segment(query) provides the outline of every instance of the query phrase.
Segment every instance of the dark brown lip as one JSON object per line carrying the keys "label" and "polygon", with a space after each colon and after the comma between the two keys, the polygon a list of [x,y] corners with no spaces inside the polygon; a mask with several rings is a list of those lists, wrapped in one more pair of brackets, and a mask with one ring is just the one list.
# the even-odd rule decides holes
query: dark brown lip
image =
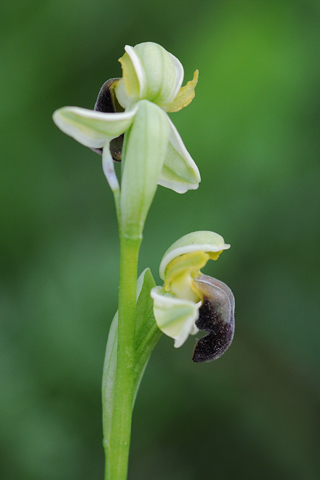
{"label": "dark brown lip", "polygon": [[[94,107],[94,111],[106,113],[114,113],[123,111],[116,99],[114,92],[114,88],[120,79],[121,78],[111,78],[105,82],[102,86],[100,90]],[[111,141],[109,147],[112,157],[115,162],[121,162],[122,148],[123,147],[124,133]],[[93,148],[91,149],[102,156],[103,148]]]}
{"label": "dark brown lip", "polygon": [[234,311],[235,303],[233,294],[229,287],[222,282],[214,278],[204,275],[200,275],[195,281],[199,290],[203,295],[203,303],[199,310],[199,317],[195,325],[202,331],[208,332],[208,334],[197,341],[194,350],[192,360],[197,363],[207,362],[218,359],[230,346],[233,339],[235,326],[234,317]]}

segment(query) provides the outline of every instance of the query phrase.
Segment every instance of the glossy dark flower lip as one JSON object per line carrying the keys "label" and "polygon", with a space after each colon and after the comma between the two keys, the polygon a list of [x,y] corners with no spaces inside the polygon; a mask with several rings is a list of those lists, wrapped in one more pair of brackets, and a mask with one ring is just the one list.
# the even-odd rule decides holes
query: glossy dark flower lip
{"label": "glossy dark flower lip", "polygon": [[[115,92],[115,88],[121,78],[111,78],[105,82],[102,86],[100,90],[94,107],[94,111],[105,113],[110,113],[123,112],[124,110],[119,104],[116,98]],[[110,151],[112,158],[115,162],[121,162],[124,134],[121,135],[111,140],[109,146]],[[102,155],[103,151],[103,148],[91,148],[95,152]]]}
{"label": "glossy dark flower lip", "polygon": [[195,281],[203,296],[202,304],[199,310],[199,316],[195,323],[198,329],[209,334],[199,339],[196,344],[194,350],[192,360],[197,363],[207,362],[218,359],[229,347],[233,341],[235,326],[234,314],[235,306],[235,300],[231,289],[224,283],[216,279],[206,275],[201,275]]}

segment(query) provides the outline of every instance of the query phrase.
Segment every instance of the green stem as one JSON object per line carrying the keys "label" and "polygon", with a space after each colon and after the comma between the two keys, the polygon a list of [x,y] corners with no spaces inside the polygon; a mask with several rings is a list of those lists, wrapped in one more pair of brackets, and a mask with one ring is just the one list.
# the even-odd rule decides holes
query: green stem
{"label": "green stem", "polygon": [[120,233],[120,268],[118,332],[116,378],[115,380],[113,408],[109,440],[105,445],[106,463],[105,480],[126,480],[127,475],[130,441],[132,410],[134,390],[135,355],[136,304],[137,265],[141,239],[135,239],[126,237]]}

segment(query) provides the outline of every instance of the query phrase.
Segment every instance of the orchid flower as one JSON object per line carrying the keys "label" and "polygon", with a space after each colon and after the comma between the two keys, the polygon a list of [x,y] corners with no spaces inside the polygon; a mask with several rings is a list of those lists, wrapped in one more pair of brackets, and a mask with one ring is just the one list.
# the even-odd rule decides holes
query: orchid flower
{"label": "orchid flower", "polygon": [[[216,260],[223,251],[230,248],[219,234],[204,231],[192,233],[181,238],[168,249],[160,263],[160,275],[164,282],[164,287],[156,286],[149,268],[144,270],[137,281],[138,262],[144,224],[158,185],[183,193],[198,188],[200,177],[199,170],[187,150],[177,130],[167,114],[181,110],[193,100],[198,79],[197,69],[192,80],[182,87],[184,71],[180,61],[158,44],[147,42],[132,47],[127,45],[121,58],[122,78],[112,78],[106,81],[100,90],[93,110],[77,107],[62,107],[53,114],[54,123],[65,133],[102,156],[103,171],[114,195],[119,230],[120,250],[118,310],[110,327],[104,364],[102,396],[104,446],[106,461],[105,480],[123,480],[127,478],[132,411],[138,388],[150,355],[162,332],[173,338],[175,347],[180,347],[190,335],[202,330],[208,333],[197,341],[193,356],[194,362],[206,362],[220,357],[232,342],[234,330],[234,297],[229,287],[220,281],[202,274],[201,270],[209,259]],[[114,162],[121,162],[121,181],[118,180]]]}
{"label": "orchid flower", "polygon": [[[82,144],[102,154],[104,172],[113,191],[118,193],[120,189],[112,161],[124,160],[121,185],[120,207],[122,222],[128,229],[128,235],[141,236],[142,228],[158,184],[180,193],[197,188],[200,181],[199,170],[187,150],[177,130],[165,112],[176,112],[189,104],[194,97],[198,76],[197,70],[192,80],[182,87],[184,71],[180,61],[158,44],[147,42],[139,44],[134,47],[126,46],[124,55],[120,59],[123,75],[122,79],[110,79],[103,86],[99,94],[94,110],[75,107],[64,107],[54,112],[53,119],[59,128]],[[137,230],[132,225],[140,225]]]}
{"label": "orchid flower", "polygon": [[194,362],[203,362],[219,358],[231,344],[234,332],[234,297],[228,286],[218,280],[201,273],[200,269],[204,267],[209,259],[217,260],[220,254],[230,247],[219,234],[207,231],[197,231],[184,236],[174,243],[165,253],[160,264],[160,276],[164,283],[163,287],[157,286],[150,291],[154,302],[154,315],[158,326],[161,331],[175,340],[175,347],[181,347],[190,334],[195,334],[201,329],[209,334],[197,341],[193,356]]}

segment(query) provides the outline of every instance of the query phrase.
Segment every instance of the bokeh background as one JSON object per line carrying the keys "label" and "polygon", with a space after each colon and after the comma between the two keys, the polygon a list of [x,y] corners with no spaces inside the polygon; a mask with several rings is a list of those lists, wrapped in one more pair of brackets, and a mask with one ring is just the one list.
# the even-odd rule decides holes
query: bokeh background
{"label": "bokeh background", "polygon": [[176,351],[170,338],[162,338],[151,357],[135,407],[129,479],[145,480],[254,479],[311,480],[319,478],[319,320],[320,92],[320,4],[318,0],[215,1],[77,0],[17,0],[1,4],[0,54],[1,138],[1,239],[0,433],[1,451],[0,478],[4,480],[102,480],[104,466],[101,426],[100,383],[108,327],[117,307],[118,257],[119,252],[113,199],[101,170],[101,158],[59,131],[51,120],[52,111],[66,104],[92,108],[101,85],[108,78],[122,75],[118,61],[125,45],[148,41],[159,42],[182,61],[188,81],[197,67],[201,74],[194,103],[171,116],[203,176],[199,190],[180,196],[159,186],[146,226],[139,269],[150,266],[157,282],[160,257],[171,243],[189,231],[207,229],[220,233],[233,247],[205,270],[231,286],[236,298],[236,337],[228,353],[215,363],[198,365],[191,363],[194,337]]}

